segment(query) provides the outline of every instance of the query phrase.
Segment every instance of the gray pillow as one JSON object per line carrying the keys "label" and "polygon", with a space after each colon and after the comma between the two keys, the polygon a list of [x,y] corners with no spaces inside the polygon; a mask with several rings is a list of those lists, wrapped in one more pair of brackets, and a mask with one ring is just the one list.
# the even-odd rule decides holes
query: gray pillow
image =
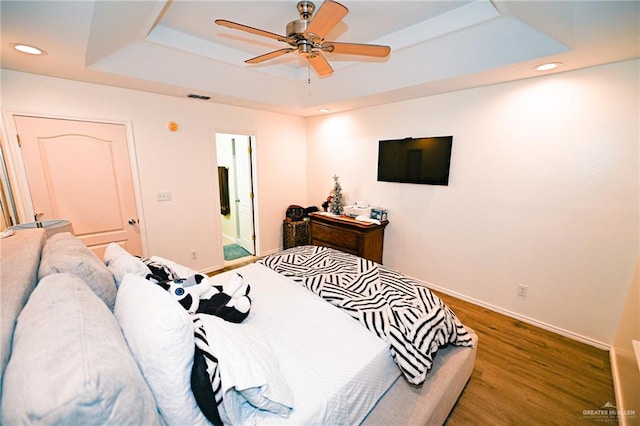
{"label": "gray pillow", "polygon": [[72,274],[51,274],[39,283],[19,317],[14,335],[12,355],[6,369],[3,386],[2,424],[79,425],[111,424],[116,425],[151,425],[162,424],[154,399],[141,374],[113,315],[83,281]]}
{"label": "gray pillow", "polygon": [[76,237],[69,233],[58,233],[49,238],[43,250],[38,274],[40,280],[50,274],[67,272],[79,276],[102,300],[113,311],[117,291],[113,277],[103,262]]}

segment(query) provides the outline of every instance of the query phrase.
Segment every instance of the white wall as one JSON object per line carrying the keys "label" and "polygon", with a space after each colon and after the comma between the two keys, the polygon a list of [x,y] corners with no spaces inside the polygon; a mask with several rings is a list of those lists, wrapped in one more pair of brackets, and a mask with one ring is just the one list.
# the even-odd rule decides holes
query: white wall
{"label": "white wall", "polygon": [[[309,202],[320,205],[330,191],[333,174],[338,174],[348,202],[364,199],[389,209],[389,224],[385,233],[384,264],[422,281],[599,346],[611,344],[638,253],[639,211],[639,64],[638,60],[435,96],[310,119],[307,156]],[[447,187],[377,182],[377,146],[380,139],[433,136],[454,135],[450,181]],[[527,298],[517,296],[517,283],[529,286]]]}
{"label": "white wall", "polygon": [[[281,225],[287,206],[295,199],[306,200],[306,164],[300,160],[306,157],[306,123],[302,118],[194,100],[46,77],[6,70],[1,70],[3,126],[13,156],[19,155],[15,138],[15,127],[10,114],[17,113],[129,123],[134,141],[142,199],[141,224],[146,232],[145,255],[160,255],[202,271],[222,267],[221,228],[215,154],[215,132],[223,132],[256,135],[255,153],[257,160],[257,197],[258,255],[274,252],[281,248]],[[157,202],[155,198],[158,191],[171,191],[172,202]],[[166,126],[171,120],[179,124],[178,132],[170,132]],[[191,261],[190,250],[197,250],[200,258]]]}

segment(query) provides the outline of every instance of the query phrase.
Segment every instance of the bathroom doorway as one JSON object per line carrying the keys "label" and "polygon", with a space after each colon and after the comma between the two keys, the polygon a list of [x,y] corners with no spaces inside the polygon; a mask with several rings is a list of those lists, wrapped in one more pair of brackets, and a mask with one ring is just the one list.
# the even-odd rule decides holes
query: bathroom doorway
{"label": "bathroom doorway", "polygon": [[222,236],[224,257],[225,263],[255,255],[256,251],[254,210],[255,200],[255,194],[253,186],[254,169],[253,164],[253,136],[223,133],[216,133],[216,142],[217,162],[220,196],[220,213],[222,228]]}

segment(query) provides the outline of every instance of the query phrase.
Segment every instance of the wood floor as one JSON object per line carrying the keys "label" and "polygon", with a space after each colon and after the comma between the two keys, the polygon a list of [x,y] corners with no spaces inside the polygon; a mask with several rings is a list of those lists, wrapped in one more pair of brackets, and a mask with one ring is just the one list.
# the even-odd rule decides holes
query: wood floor
{"label": "wood floor", "polygon": [[480,338],[474,371],[470,380],[446,422],[447,426],[468,425],[578,425],[607,422],[615,424],[611,419],[584,414],[584,410],[598,410],[608,402],[616,405],[608,352],[576,341],[443,294],[437,294],[451,307],[463,323],[474,329]]}
{"label": "wood floor", "polygon": [[[454,311],[463,323],[473,329],[480,337],[474,371],[471,378],[447,420],[446,426],[469,425],[505,425],[530,426],[603,424],[618,424],[614,420],[583,413],[587,410],[598,410],[608,402],[615,404],[615,399],[608,352],[573,340],[441,293],[437,293]],[[224,269],[228,270],[255,261],[254,258]]]}

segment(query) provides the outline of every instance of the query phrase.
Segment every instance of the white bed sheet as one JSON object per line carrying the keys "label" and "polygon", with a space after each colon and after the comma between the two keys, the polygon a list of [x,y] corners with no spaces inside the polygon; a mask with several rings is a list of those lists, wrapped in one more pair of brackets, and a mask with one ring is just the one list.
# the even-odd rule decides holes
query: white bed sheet
{"label": "white bed sheet", "polygon": [[329,425],[334,424],[360,424],[376,403],[401,374],[392,358],[387,344],[346,314],[287,278],[262,265],[252,264],[212,277],[213,284],[225,284],[237,271],[251,287],[252,310],[245,323],[260,331],[279,361],[279,367],[294,396],[294,407],[288,419],[273,415],[266,414],[261,424]]}

